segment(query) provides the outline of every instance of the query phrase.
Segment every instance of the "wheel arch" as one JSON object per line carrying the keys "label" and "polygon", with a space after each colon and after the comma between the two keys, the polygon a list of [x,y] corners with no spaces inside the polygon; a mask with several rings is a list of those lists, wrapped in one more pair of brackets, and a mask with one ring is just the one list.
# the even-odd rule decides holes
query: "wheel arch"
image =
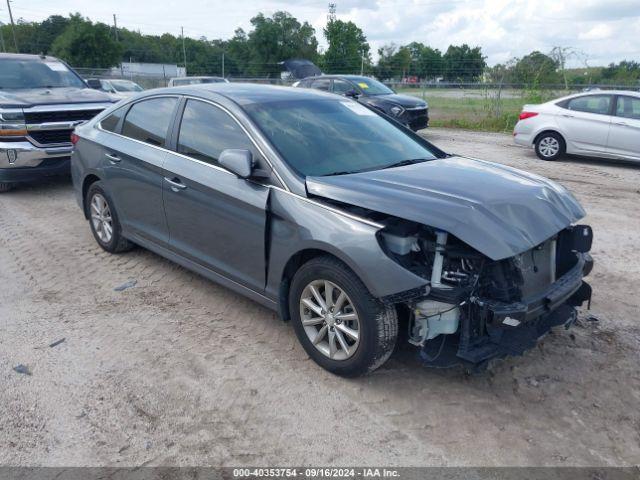
{"label": "wheel arch", "polygon": [[320,246],[315,246],[302,249],[293,254],[286,263],[283,269],[280,279],[278,301],[278,310],[281,318],[285,321],[290,321],[289,300],[289,294],[292,279],[300,267],[312,259],[323,256],[331,257],[341,262],[363,281],[356,269],[352,268],[348,261],[335,254],[328,248]]}
{"label": "wheel arch", "polygon": [[560,136],[564,144],[565,150],[567,147],[567,140],[565,136],[559,129],[546,127],[547,128],[544,128],[535,135],[533,141],[532,145],[535,146],[538,140],[541,136],[545,134],[552,133],[556,134]]}
{"label": "wheel arch", "polygon": [[86,198],[88,191],[92,184],[102,179],[99,176],[93,173],[89,173],[91,174],[86,175],[82,183],[82,205],[85,218],[89,220],[89,213],[86,202]]}

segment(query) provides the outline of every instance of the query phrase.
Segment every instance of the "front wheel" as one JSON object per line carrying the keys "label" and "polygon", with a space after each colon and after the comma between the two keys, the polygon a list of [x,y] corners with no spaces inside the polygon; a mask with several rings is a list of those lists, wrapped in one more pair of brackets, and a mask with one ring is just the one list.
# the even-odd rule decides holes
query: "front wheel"
{"label": "front wheel", "polygon": [[535,147],[536,154],[539,158],[546,161],[552,161],[557,159],[565,153],[566,146],[563,137],[554,132],[542,133],[536,140]]}
{"label": "front wheel", "polygon": [[372,296],[359,278],[344,264],[335,258],[326,256],[313,259],[302,266],[296,273],[292,281],[289,299],[289,306],[295,332],[304,349],[316,363],[332,373],[344,376],[357,376],[373,371],[384,363],[392,353],[396,344],[398,329],[397,315],[394,307],[382,304]]}

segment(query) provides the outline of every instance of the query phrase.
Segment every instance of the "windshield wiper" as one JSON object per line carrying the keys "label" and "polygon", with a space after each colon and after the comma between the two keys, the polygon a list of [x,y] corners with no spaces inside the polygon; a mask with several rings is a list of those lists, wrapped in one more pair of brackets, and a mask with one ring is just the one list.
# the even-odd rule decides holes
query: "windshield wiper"
{"label": "windshield wiper", "polygon": [[384,169],[394,168],[398,167],[410,165],[427,161],[428,160],[423,158],[419,158],[417,159],[413,159],[403,160],[386,166],[381,169]]}
{"label": "windshield wiper", "polygon": [[338,172],[333,172],[323,175],[324,176],[332,176],[345,175],[350,174],[359,173],[359,171],[336,171]]}

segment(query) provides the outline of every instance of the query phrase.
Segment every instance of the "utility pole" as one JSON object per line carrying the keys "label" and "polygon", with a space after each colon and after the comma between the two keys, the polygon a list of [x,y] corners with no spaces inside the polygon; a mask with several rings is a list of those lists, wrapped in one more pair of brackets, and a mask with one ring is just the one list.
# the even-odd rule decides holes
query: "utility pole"
{"label": "utility pole", "polygon": [[114,27],[115,37],[116,43],[118,40],[118,31],[116,15],[117,14],[113,14]]}
{"label": "utility pole", "polygon": [[6,48],[3,35],[2,28],[4,25],[1,21],[0,23],[0,47],[2,48],[2,52],[6,52]]}
{"label": "utility pole", "polygon": [[223,50],[222,55],[222,76],[224,79],[225,75],[225,53]]}
{"label": "utility pole", "polygon": [[185,28],[181,27],[182,46],[183,52],[183,60],[184,62],[185,76],[187,75],[186,69],[187,71],[186,56],[186,52],[184,34],[184,29]]}
{"label": "utility pole", "polygon": [[361,68],[360,75],[363,76],[364,72],[364,63],[365,55],[364,57],[364,52],[363,50],[361,57]]}
{"label": "utility pole", "polygon": [[16,48],[16,53],[19,53],[18,45],[17,43],[15,29],[15,25],[12,13],[10,2],[10,0],[7,0],[7,5],[11,23],[12,27],[12,33],[14,42],[15,50]]}

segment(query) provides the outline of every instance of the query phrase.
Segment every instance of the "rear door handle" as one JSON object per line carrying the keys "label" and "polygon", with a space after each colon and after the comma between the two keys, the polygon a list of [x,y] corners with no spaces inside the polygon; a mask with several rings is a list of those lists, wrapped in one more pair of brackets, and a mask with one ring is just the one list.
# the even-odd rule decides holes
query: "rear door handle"
{"label": "rear door handle", "polygon": [[110,162],[115,163],[119,163],[121,160],[116,154],[106,153],[105,152],[105,156]]}
{"label": "rear door handle", "polygon": [[165,177],[164,180],[169,184],[172,191],[177,192],[178,192],[187,188],[187,186],[182,183],[176,178],[172,179]]}

